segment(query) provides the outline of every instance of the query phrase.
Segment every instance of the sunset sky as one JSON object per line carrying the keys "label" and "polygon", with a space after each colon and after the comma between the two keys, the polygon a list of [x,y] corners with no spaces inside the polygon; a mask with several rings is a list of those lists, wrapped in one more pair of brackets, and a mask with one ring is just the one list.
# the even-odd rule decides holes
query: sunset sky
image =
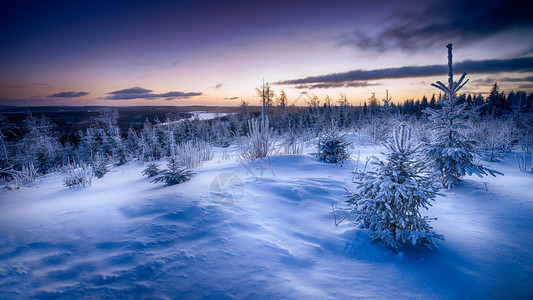
{"label": "sunset sky", "polygon": [[446,78],[446,43],[453,42],[456,73],[468,71],[470,80],[464,92],[488,92],[496,81],[504,92],[522,90],[533,93],[533,1],[396,1],[133,1],[20,1],[2,4],[0,23],[0,105],[186,105],[193,104],[216,105],[238,105],[243,99],[255,105],[259,100],[255,93],[263,79],[271,84],[276,94],[285,89],[290,103],[303,104],[312,94],[322,98],[328,95],[336,101],[342,91],[354,105],[366,100],[375,92],[378,99],[385,97],[386,88],[395,102],[439,92],[429,84]]}

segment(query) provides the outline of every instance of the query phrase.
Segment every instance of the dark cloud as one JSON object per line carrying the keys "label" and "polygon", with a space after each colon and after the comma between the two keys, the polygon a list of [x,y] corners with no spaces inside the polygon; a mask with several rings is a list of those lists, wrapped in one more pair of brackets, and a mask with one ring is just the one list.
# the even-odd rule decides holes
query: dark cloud
{"label": "dark cloud", "polygon": [[533,76],[528,76],[530,77],[513,78],[506,77],[500,80],[500,81],[509,82],[533,82]]}
{"label": "dark cloud", "polygon": [[[347,84],[364,84],[365,81],[387,79],[397,79],[404,78],[423,77],[447,74],[447,66],[443,65],[429,65],[425,66],[407,66],[396,68],[391,68],[372,70],[356,70],[340,73],[336,73],[318,76],[313,76],[300,79],[281,81],[274,84],[304,85],[309,85],[328,84],[334,86],[336,84],[342,85]],[[510,72],[529,72],[533,71],[533,57],[511,59],[503,60],[464,61],[454,64],[454,71],[457,73],[487,73]]]}
{"label": "dark cloud", "polygon": [[240,98],[241,97],[227,97],[222,99],[226,100],[236,100]]}
{"label": "dark cloud", "polygon": [[387,19],[388,25],[374,36],[358,30],[339,36],[337,45],[344,46],[348,45],[363,49],[383,52],[387,50],[398,49],[413,51],[423,51],[429,47],[449,42],[465,45],[472,44],[480,40],[514,29],[531,29],[533,25],[533,1],[513,0],[506,1],[500,0],[495,1],[475,0],[452,0],[448,1],[429,1],[418,7],[405,8],[395,12]]}
{"label": "dark cloud", "polygon": [[224,85],[221,83],[219,83],[215,85],[215,89],[218,89],[222,87]]}
{"label": "dark cloud", "polygon": [[295,88],[300,89],[322,89],[335,88],[362,87],[373,86],[378,85],[380,84],[375,84],[369,83],[365,81],[345,81],[341,82],[325,82],[309,84],[300,84],[295,86]]}
{"label": "dark cloud", "polygon": [[140,87],[134,87],[132,88],[114,91],[107,94],[117,95],[134,94],[144,94],[152,92],[152,90],[145,89]]}
{"label": "dark cloud", "polygon": [[501,84],[510,83],[519,83],[524,84],[520,86],[527,86],[527,83],[532,82],[533,82],[533,76],[529,76],[525,77],[493,77],[483,78],[471,80],[469,81],[469,85],[471,88],[474,87],[484,87],[488,85],[492,85],[495,83]]}
{"label": "dark cloud", "polygon": [[109,100],[121,100],[144,99],[148,100],[161,99],[169,100],[180,99],[185,99],[193,97],[202,95],[202,92],[186,92],[172,91],[165,93],[155,94],[150,90],[139,87],[134,87],[127,89],[119,90],[107,93],[111,96],[104,97],[104,99]]}
{"label": "dark cloud", "polygon": [[89,94],[89,92],[83,92],[67,91],[63,91],[65,92],[61,92],[53,94],[46,96],[49,98],[76,98],[84,96]]}

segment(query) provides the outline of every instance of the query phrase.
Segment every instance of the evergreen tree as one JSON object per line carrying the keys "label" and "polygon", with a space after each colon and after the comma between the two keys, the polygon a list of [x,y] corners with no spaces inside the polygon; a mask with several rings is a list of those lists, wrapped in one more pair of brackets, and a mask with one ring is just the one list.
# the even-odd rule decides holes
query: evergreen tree
{"label": "evergreen tree", "polygon": [[151,182],[157,183],[160,182],[164,182],[165,186],[169,186],[181,183],[189,180],[195,174],[186,168],[180,168],[177,157],[169,157],[167,167],[169,168],[159,173],[159,176],[152,180]]}
{"label": "evergreen tree", "polygon": [[108,167],[108,163],[106,159],[99,154],[97,153],[94,158],[93,165],[93,174],[98,178],[103,178],[104,175],[109,171]]}
{"label": "evergreen tree", "polygon": [[78,148],[78,156],[81,161],[89,162],[93,160],[98,151],[99,147],[99,143],[96,136],[94,128],[87,128],[85,132],[82,132],[82,136],[81,138],[80,145]]}
{"label": "evergreen tree", "polygon": [[438,102],[441,106],[439,110],[428,108],[423,112],[428,114],[432,122],[431,127],[435,133],[434,140],[427,145],[426,153],[430,161],[430,163],[436,175],[440,177],[444,185],[449,188],[454,187],[459,181],[462,176],[475,174],[481,177],[489,174],[495,176],[498,172],[474,163],[474,150],[475,142],[466,138],[462,132],[470,128],[465,124],[467,103],[458,104],[459,100],[463,98],[464,94],[456,97],[457,92],[469,81],[465,79],[466,73],[463,73],[458,82],[453,82],[452,55],[452,44],[448,44],[448,58],[449,78],[448,87],[439,81],[432,85],[445,93],[446,99]]}
{"label": "evergreen tree", "polygon": [[124,164],[127,163],[129,154],[125,144],[122,138],[120,133],[120,129],[118,127],[114,128],[114,129],[112,137],[113,141],[114,148],[113,149],[113,158],[115,161],[115,165],[119,166]]}
{"label": "evergreen tree", "polygon": [[10,163],[7,147],[7,142],[6,140],[8,136],[8,133],[13,134],[13,130],[12,130],[14,126],[10,123],[6,117],[2,115],[0,115],[0,169],[2,169],[7,168],[11,166],[11,161]]}
{"label": "evergreen tree", "polygon": [[154,163],[156,162],[151,161],[147,166],[142,172],[143,177],[144,176],[146,176],[149,178],[159,175],[160,171],[161,172],[159,168],[159,164]]}
{"label": "evergreen tree", "polygon": [[51,168],[59,163],[58,153],[60,153],[59,148],[59,143],[52,129],[55,126],[48,117],[42,116],[39,118],[32,116],[31,111],[23,122],[24,124],[24,128],[26,132],[19,145],[22,150],[22,156],[19,162],[22,165],[29,165],[30,162],[34,164],[39,173],[47,173]]}
{"label": "evergreen tree", "polygon": [[347,202],[352,207],[352,211],[361,223],[362,228],[372,230],[371,237],[373,242],[377,241],[397,250],[407,245],[420,246],[428,248],[434,247],[434,239],[442,239],[443,237],[431,231],[430,219],[420,215],[420,208],[428,209],[438,192],[438,185],[431,181],[429,175],[425,170],[425,165],[418,151],[421,145],[414,145],[412,135],[412,128],[402,122],[394,129],[392,137],[383,145],[388,149],[385,162],[374,157],[373,163],[376,167],[375,171],[361,172],[355,172],[356,191],[348,196]]}
{"label": "evergreen tree", "polygon": [[421,110],[423,110],[429,106],[429,103],[427,97],[425,95],[422,97],[421,104]]}
{"label": "evergreen tree", "polygon": [[487,99],[489,103],[489,110],[492,114],[497,116],[501,116],[502,111],[501,98],[499,87],[495,82],[490,92],[488,99]]}
{"label": "evergreen tree", "polygon": [[429,107],[434,108],[436,108],[436,98],[434,93],[431,98],[429,103]]}
{"label": "evergreen tree", "polygon": [[318,145],[318,150],[317,157],[320,161],[328,163],[341,163],[350,158],[347,149],[349,145],[344,136],[341,135],[334,131],[320,138]]}

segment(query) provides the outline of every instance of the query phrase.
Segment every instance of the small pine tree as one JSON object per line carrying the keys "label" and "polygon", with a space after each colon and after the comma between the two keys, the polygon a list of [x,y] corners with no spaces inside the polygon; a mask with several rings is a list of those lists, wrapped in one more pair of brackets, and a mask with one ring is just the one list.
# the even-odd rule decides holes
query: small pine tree
{"label": "small pine tree", "polygon": [[159,175],[161,171],[160,171],[159,167],[160,165],[152,161],[147,166],[142,172],[143,177],[144,176],[146,176],[149,178]]}
{"label": "small pine tree", "polygon": [[118,166],[126,164],[128,161],[128,152],[125,145],[119,135],[114,137],[115,141],[116,147],[114,150],[115,165]]}
{"label": "small pine tree", "polygon": [[466,111],[468,103],[459,104],[465,95],[457,96],[458,91],[469,81],[465,79],[466,73],[463,73],[458,82],[453,82],[452,55],[452,44],[448,44],[448,57],[449,79],[448,86],[439,81],[431,85],[443,91],[446,95],[446,99],[439,101],[441,109],[426,108],[424,111],[432,122],[430,126],[435,133],[433,141],[428,144],[426,150],[426,154],[434,171],[435,176],[439,177],[447,188],[451,188],[461,181],[459,179],[467,174],[470,175],[475,174],[481,177],[484,175],[491,175],[502,174],[474,163],[474,156],[475,142],[466,138],[463,132],[469,129],[465,122],[467,115]]}
{"label": "small pine tree", "polygon": [[155,183],[161,182],[165,182],[165,186],[169,186],[181,183],[190,180],[194,173],[186,168],[180,168],[178,163],[178,159],[175,157],[170,157],[167,165],[168,169],[163,171],[158,174],[160,175],[151,181]]}
{"label": "small pine tree", "polygon": [[383,145],[390,151],[386,154],[386,160],[382,161],[374,157],[372,164],[376,166],[376,170],[365,172],[355,172],[355,181],[357,188],[355,192],[348,195],[347,203],[353,207],[352,211],[360,222],[362,228],[372,230],[371,236],[372,242],[378,241],[396,250],[406,245],[421,246],[428,248],[434,247],[434,239],[442,239],[443,237],[431,231],[430,220],[426,217],[422,217],[419,211],[421,207],[427,209],[438,193],[438,184],[431,181],[425,169],[424,162],[418,154],[420,147],[413,144],[412,129],[403,122],[394,129],[392,137]]}
{"label": "small pine tree", "polygon": [[108,166],[107,160],[97,153],[93,162],[93,174],[98,178],[103,178],[105,174],[109,171]]}
{"label": "small pine tree", "polygon": [[317,157],[320,161],[328,163],[341,163],[350,158],[347,149],[350,144],[346,140],[345,136],[339,134],[335,132],[331,132],[320,138],[318,145],[318,150]]}

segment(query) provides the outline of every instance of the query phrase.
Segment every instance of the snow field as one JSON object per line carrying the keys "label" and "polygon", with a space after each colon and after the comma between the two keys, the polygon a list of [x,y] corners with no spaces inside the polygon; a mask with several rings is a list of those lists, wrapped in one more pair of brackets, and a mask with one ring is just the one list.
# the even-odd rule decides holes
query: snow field
{"label": "snow field", "polygon": [[[136,163],[114,168],[101,179],[94,179],[92,186],[84,189],[69,188],[62,186],[63,174],[51,174],[35,184],[10,191],[0,190],[0,299],[47,298],[166,298],[308,299],[398,298],[403,299],[528,298],[533,296],[533,227],[532,174],[519,172],[511,158],[489,166],[506,174],[495,178],[468,177],[457,188],[442,191],[431,209],[422,213],[439,219],[432,222],[435,232],[443,234],[446,240],[436,242],[441,249],[429,252],[416,251],[399,253],[369,242],[368,231],[358,229],[348,218],[336,226],[333,219],[332,202],[339,220],[344,213],[344,190],[353,188],[351,170],[362,167],[368,155],[378,155],[385,148],[354,145],[352,161],[340,166],[321,163],[308,154],[315,149],[308,149],[304,155],[277,155],[251,163],[244,163],[233,158],[217,160],[223,150],[217,148],[214,159],[193,170],[196,174],[190,181],[170,187],[162,187],[141,176],[142,166]],[[236,174],[243,183],[243,194],[234,206],[221,207],[210,196],[211,181],[220,173]]]}

